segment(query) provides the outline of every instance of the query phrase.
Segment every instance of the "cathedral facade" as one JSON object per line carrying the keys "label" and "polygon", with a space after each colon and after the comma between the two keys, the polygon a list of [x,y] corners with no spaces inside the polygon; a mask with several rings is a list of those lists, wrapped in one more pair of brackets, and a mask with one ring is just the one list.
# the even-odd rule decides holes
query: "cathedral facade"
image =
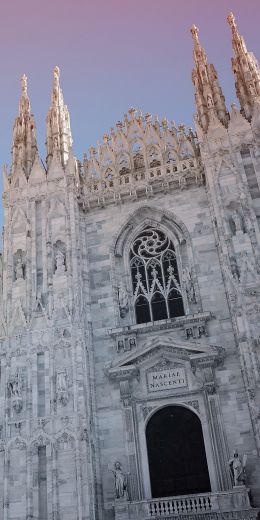
{"label": "cathedral facade", "polygon": [[194,67],[192,75],[196,105],[195,132],[131,109],[102,142],[80,161],[73,156],[69,113],[60,88],[59,68],[55,67],[51,103],[47,118],[47,158],[44,164],[38,156],[34,121],[27,92],[27,79],[23,75],[18,117],[14,123],[11,168],[4,167],[4,219],[0,327],[0,520],[141,520],[182,517],[186,520],[256,519],[260,505],[260,88],[260,68],[253,54],[248,51],[232,14],[227,18],[231,28],[234,56],[232,62],[240,108],[233,105],[228,112],[215,67],[208,63],[195,26],[191,30],[194,46]]}

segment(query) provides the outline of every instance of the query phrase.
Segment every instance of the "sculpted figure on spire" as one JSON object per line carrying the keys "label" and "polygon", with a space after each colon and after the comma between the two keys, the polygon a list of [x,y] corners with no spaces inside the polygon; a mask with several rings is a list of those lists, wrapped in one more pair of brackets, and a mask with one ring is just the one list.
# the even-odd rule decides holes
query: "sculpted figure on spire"
{"label": "sculpted figure on spire", "polygon": [[72,138],[70,124],[70,118],[68,108],[64,103],[63,96],[59,81],[60,75],[60,69],[56,66],[53,72],[53,87],[51,99],[51,106],[48,113],[46,121],[47,125],[46,137],[47,157],[47,165],[49,165],[53,156],[54,150],[57,150],[59,157],[64,168],[67,163],[69,155],[69,151],[72,145]]}
{"label": "sculpted figure on spire", "polygon": [[247,51],[247,49],[244,38],[239,34],[233,13],[230,13],[227,19],[232,31],[232,44],[234,52],[234,56],[232,59],[232,68],[237,82],[235,83],[237,96],[240,102],[242,114],[250,121],[252,117],[254,101],[260,98],[260,70],[259,65],[253,53]]}
{"label": "sculpted figure on spire", "polygon": [[207,131],[211,117],[217,116],[220,122],[226,126],[228,122],[228,117],[223,94],[218,81],[217,73],[213,65],[207,63],[207,57],[204,49],[201,47],[198,35],[199,30],[194,24],[191,29],[191,32],[194,44],[193,56],[195,66],[192,73],[192,78],[195,89],[195,99],[197,111],[198,122],[204,131]]}
{"label": "sculpted figure on spire", "polygon": [[21,77],[21,95],[19,101],[19,114],[14,123],[13,132],[12,159],[12,166],[11,170],[14,174],[18,168],[22,169],[27,177],[31,170],[37,152],[37,148],[34,117],[31,113],[30,102],[27,92],[27,78],[25,74]]}

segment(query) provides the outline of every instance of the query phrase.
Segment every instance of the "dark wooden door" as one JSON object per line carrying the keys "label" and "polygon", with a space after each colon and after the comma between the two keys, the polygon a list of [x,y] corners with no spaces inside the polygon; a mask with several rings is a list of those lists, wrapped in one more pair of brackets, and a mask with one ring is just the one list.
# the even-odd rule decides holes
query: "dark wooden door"
{"label": "dark wooden door", "polygon": [[196,414],[184,407],[180,406],[168,406],[161,409],[153,415],[147,425],[146,434],[151,486],[153,498],[160,497],[182,495],[199,493],[211,491],[208,469],[205,450],[202,429],[200,421]]}

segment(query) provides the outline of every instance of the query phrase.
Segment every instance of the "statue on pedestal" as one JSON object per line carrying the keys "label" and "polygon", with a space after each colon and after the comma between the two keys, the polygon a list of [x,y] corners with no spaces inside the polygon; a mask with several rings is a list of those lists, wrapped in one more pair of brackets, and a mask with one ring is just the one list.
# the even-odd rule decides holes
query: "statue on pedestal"
{"label": "statue on pedestal", "polygon": [[127,475],[122,471],[122,467],[121,463],[117,461],[114,465],[114,470],[112,470],[115,480],[115,496],[117,499],[121,499],[126,498],[127,492]]}
{"label": "statue on pedestal", "polygon": [[196,303],[196,299],[194,287],[190,272],[188,267],[186,266],[187,267],[183,268],[182,275],[182,281],[183,287],[187,294],[188,301],[191,303]]}
{"label": "statue on pedestal", "polygon": [[123,318],[124,318],[128,311],[128,296],[126,291],[124,287],[122,282],[121,282],[118,289],[118,298],[120,313],[120,317]]}
{"label": "statue on pedestal", "polygon": [[237,451],[236,449],[235,451],[232,459],[230,459],[229,464],[233,481],[234,486],[237,486],[244,485],[246,480],[246,475],[245,470],[246,462],[247,458],[245,454],[242,459],[242,461]]}

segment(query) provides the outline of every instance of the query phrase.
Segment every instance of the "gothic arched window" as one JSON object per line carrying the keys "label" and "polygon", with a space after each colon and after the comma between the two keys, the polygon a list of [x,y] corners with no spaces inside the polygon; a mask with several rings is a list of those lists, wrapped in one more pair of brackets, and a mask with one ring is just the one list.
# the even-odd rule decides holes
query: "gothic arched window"
{"label": "gothic arched window", "polygon": [[151,321],[155,321],[184,315],[184,309],[181,290],[175,249],[173,244],[163,231],[157,229],[152,227],[146,227],[135,239],[132,245],[130,253],[130,260],[132,284],[136,317],[137,323],[145,323]]}

